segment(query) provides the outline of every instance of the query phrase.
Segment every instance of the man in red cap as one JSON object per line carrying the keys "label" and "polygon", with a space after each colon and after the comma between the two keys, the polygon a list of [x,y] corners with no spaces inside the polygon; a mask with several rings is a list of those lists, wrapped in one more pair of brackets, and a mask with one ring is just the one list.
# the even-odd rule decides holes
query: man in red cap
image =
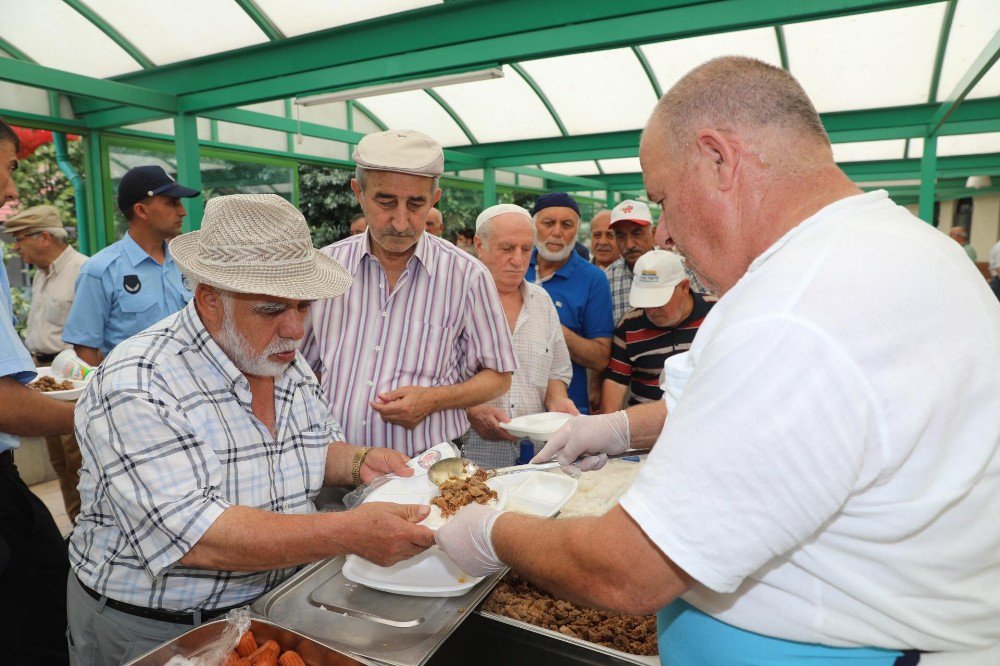
{"label": "man in red cap", "polygon": [[632,200],[624,200],[613,209],[611,215],[610,228],[614,234],[621,257],[605,269],[611,289],[613,304],[613,316],[616,324],[629,309],[629,293],[632,283],[634,266],[640,257],[654,248],[654,237],[652,219],[648,206],[643,202]]}

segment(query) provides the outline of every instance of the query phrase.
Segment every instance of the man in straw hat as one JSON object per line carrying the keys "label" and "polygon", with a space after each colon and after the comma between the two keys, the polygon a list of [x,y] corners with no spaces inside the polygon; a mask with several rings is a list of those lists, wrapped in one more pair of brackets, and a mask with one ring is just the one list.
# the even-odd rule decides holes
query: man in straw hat
{"label": "man in straw hat", "polygon": [[[566,599],[630,613],[658,612],[660,654],[672,665],[711,664],[997,664],[1000,651],[1000,521],[996,521],[1000,480],[1000,305],[960,247],[878,191],[862,192],[837,166],[820,117],[798,82],[783,69],[747,57],[721,57],[683,76],[658,103],[640,141],[640,162],[649,199],[663,208],[663,225],[694,268],[720,296],[687,352],[668,358],[663,374],[667,419],[648,459],[619,503],[602,517],[550,522],[476,505],[465,507],[435,534],[458,564],[474,575],[502,569],[501,560]],[[541,450],[539,460],[556,454],[566,463],[605,456],[610,441],[578,446],[572,440]],[[872,283],[891,299],[863,298]],[[631,439],[646,432],[629,418]]]}
{"label": "man in straw hat", "polygon": [[312,248],[307,223],[297,209],[276,194],[221,196],[208,201],[202,229],[174,239],[169,249],[193,289],[194,298],[183,310],[116,346],[96,373],[76,411],[76,426],[84,456],[80,487],[84,505],[70,543],[72,571],[68,586],[71,643],[80,663],[120,663],[197,625],[253,600],[288,577],[297,565],[350,552],[388,566],[422,551],[434,542],[431,531],[415,523],[426,517],[427,507],[372,503],[341,513],[317,513],[313,502],[321,487],[356,485],[388,472],[410,476],[405,456],[393,450],[351,447],[323,403],[315,376],[295,349],[303,334],[303,322],[314,299],[340,297],[352,281],[342,266]]}
{"label": "man in straw hat", "polygon": [[354,278],[346,297],[317,302],[308,321],[303,354],[319,375],[326,401],[351,442],[378,442],[413,456],[443,441],[456,439],[470,427],[465,410],[506,392],[517,364],[511,337],[490,273],[475,258],[425,231],[428,213],[441,196],[438,180],[445,164],[440,144],[424,134],[408,130],[389,130],[363,137],[353,154],[358,169],[351,185],[368,223],[367,232],[325,247],[322,252],[342,264]]}

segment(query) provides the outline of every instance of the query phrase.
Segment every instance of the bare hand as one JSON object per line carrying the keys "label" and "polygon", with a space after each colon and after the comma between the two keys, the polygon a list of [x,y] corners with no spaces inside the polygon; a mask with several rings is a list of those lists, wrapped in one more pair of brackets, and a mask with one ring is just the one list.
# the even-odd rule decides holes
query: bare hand
{"label": "bare hand", "polygon": [[482,437],[487,440],[499,440],[515,442],[519,440],[498,425],[502,422],[509,422],[510,418],[506,413],[487,404],[482,404],[470,408],[466,410],[472,428]]}
{"label": "bare hand", "polygon": [[382,392],[377,395],[377,400],[370,403],[372,408],[388,423],[402,426],[408,429],[412,429],[419,425],[434,409],[430,388],[418,386],[405,386],[386,392]]}
{"label": "bare hand", "polygon": [[413,476],[414,470],[405,464],[411,459],[397,450],[382,448],[372,448],[364,458],[364,462],[360,470],[360,476],[363,483],[367,484],[377,477],[391,473],[403,477]]}
{"label": "bare hand", "polygon": [[419,554],[434,544],[434,534],[430,529],[415,524],[428,516],[429,506],[371,502],[360,505],[344,514],[351,519],[351,527],[347,532],[346,550],[378,565],[387,567]]}
{"label": "bare hand", "polygon": [[580,413],[572,399],[567,397],[554,400],[547,406],[548,411],[570,414],[574,416],[579,416]]}

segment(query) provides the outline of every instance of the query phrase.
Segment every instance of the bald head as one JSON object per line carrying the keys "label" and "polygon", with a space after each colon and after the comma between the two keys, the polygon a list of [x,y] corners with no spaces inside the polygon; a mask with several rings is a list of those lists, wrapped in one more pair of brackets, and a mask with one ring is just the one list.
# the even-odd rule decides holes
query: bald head
{"label": "bald head", "polygon": [[440,237],[444,230],[444,223],[442,214],[438,208],[431,208],[426,219],[425,228],[428,233]]}

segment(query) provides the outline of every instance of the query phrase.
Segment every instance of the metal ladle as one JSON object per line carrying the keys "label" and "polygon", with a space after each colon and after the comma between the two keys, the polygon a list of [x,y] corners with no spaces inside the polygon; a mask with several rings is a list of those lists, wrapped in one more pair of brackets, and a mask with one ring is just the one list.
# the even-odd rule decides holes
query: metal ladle
{"label": "metal ladle", "polygon": [[[428,470],[428,477],[432,483],[438,486],[451,479],[458,479],[462,480],[470,478],[479,467],[473,462],[463,457],[455,457],[441,460],[433,464]],[[548,462],[533,464],[523,464],[489,470],[490,477],[498,476],[529,471],[541,471],[561,466],[558,461],[553,460]],[[624,452],[608,456],[609,460],[647,454],[649,450],[641,449],[629,449]]]}

